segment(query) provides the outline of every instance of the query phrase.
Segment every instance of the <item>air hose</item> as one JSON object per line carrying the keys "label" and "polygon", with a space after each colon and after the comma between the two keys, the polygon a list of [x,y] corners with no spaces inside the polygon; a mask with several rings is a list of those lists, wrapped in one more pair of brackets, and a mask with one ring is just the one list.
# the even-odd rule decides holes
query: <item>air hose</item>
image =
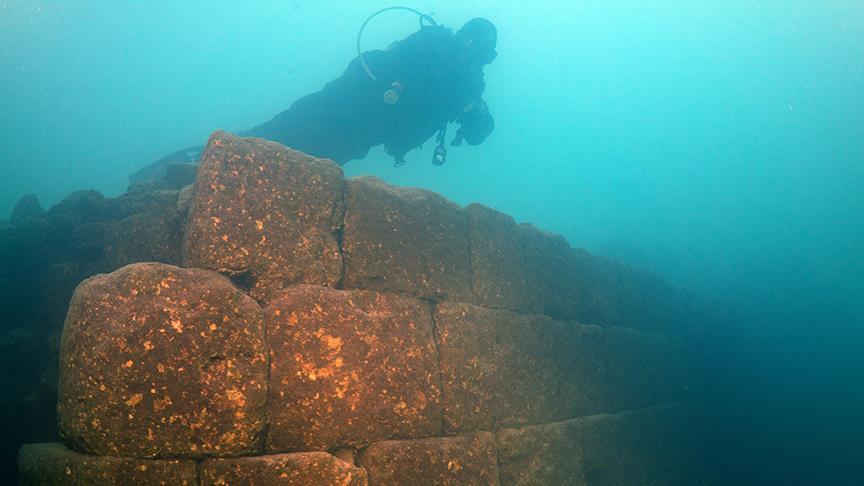
{"label": "air hose", "polygon": [[388,11],[399,10],[408,11],[418,15],[421,28],[427,25],[432,26],[437,26],[437,22],[430,16],[410,7],[398,6],[394,6],[381,9],[373,13],[364,21],[359,30],[356,43],[358,55],[358,57],[363,68],[372,80],[377,82],[378,80],[365,61],[361,47],[361,40],[365,28],[370,21],[380,14]]}

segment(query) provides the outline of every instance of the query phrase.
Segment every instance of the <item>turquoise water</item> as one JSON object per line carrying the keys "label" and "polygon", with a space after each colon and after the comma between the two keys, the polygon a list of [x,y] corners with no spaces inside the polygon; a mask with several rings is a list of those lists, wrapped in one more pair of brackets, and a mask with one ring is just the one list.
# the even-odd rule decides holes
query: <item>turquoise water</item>
{"label": "turquoise water", "polygon": [[[486,95],[498,127],[482,146],[453,148],[443,168],[431,165],[433,140],[408,155],[408,165],[397,170],[380,148],[344,167],[349,175],[376,174],[393,183],[431,188],[462,204],[480,202],[566,236],[572,245],[648,267],[675,283],[737,310],[734,343],[709,349],[718,356],[717,415],[721,420],[715,440],[716,477],[760,484],[814,484],[816,477],[836,484],[864,482],[855,454],[861,448],[864,323],[864,78],[864,4],[860,1],[668,1],[406,2],[454,28],[476,15],[490,18],[499,28],[498,60],[486,69]],[[128,174],[179,148],[203,143],[213,129],[241,130],[260,123],[339,75],[353,57],[358,26],[372,11],[392,4],[370,1],[192,2],[0,1],[0,219],[5,219],[20,196],[35,192],[46,208],[73,190],[92,187],[110,196],[124,192]],[[395,13],[375,18],[364,38],[364,48],[382,48],[414,31],[417,21],[408,14]]]}

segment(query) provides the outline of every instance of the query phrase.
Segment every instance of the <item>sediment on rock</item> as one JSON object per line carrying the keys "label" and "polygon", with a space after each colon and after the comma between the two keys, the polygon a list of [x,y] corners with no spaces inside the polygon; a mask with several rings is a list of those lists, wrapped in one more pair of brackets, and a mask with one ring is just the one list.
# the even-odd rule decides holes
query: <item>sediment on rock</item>
{"label": "sediment on rock", "polygon": [[[66,232],[80,260],[50,263],[47,281],[58,287],[86,269],[110,269],[145,255],[180,260],[189,268],[142,262],[84,281],[76,290],[66,321],[60,355],[59,424],[65,442],[79,452],[126,457],[124,464],[167,458],[200,460],[200,484],[336,482],[350,484],[639,484],[684,476],[696,460],[684,452],[696,438],[674,420],[693,421],[676,402],[689,399],[685,330],[695,318],[685,297],[649,273],[569,247],[564,239],[477,204],[463,208],[427,190],[393,187],[375,178],[344,179],[339,166],[266,141],[217,132],[211,136],[193,187],[131,191],[115,204],[93,193],[81,193],[43,214],[27,200],[9,234]],[[41,454],[55,466],[77,452],[22,448],[23,464]]]}
{"label": "sediment on rock", "polygon": [[144,263],[127,266],[113,273],[90,278],[79,286],[72,300],[61,343],[58,411],[61,436],[77,450],[95,454],[137,457],[197,457],[247,454],[260,451],[260,435],[265,425],[266,357],[261,309],[254,300],[238,291],[226,278],[207,270],[179,268],[162,264]]}

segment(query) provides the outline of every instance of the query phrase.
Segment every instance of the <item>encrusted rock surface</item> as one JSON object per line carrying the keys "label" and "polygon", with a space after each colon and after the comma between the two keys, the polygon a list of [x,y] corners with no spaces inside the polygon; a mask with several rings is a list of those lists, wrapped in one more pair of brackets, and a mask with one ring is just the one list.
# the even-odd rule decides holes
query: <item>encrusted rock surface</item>
{"label": "encrusted rock surface", "polygon": [[96,486],[136,485],[193,486],[198,484],[196,466],[195,462],[190,460],[153,460],[134,458],[103,456],[95,456],[73,451],[58,443],[25,444],[20,450],[18,456],[18,464],[20,477],[19,486],[53,486],[57,485]]}
{"label": "encrusted rock surface", "polygon": [[460,436],[409,440],[375,442],[362,452],[358,459],[358,463],[367,470],[371,484],[428,486],[439,485],[499,485],[494,435],[488,432]]}
{"label": "encrusted rock surface", "polygon": [[616,414],[601,414],[552,423],[513,429],[503,429],[496,433],[501,484],[557,484],[580,485],[613,484],[643,484],[668,478],[695,477],[685,473],[697,463],[698,445],[692,426],[691,404],[677,402],[669,404]]}
{"label": "encrusted rock surface", "polygon": [[360,288],[458,300],[468,300],[471,296],[470,262],[466,216],[457,205],[432,192],[422,189],[393,187],[374,177],[361,177],[348,181],[343,241],[346,268],[344,284],[345,288]]}
{"label": "encrusted rock surface", "polygon": [[530,281],[523,238],[523,230],[512,217],[478,204],[471,204],[464,209],[468,219],[468,232],[471,259],[473,302],[487,307],[538,311],[542,306],[542,297]]}
{"label": "encrusted rock surface", "polygon": [[332,485],[345,486],[364,486],[368,484],[366,471],[324,452],[303,452],[296,453],[225,459],[212,459],[201,462],[201,486],[258,485],[291,486]]}
{"label": "encrusted rock surface", "polygon": [[162,264],[145,263],[127,266],[111,274],[94,277],[81,284],[73,297],[62,340],[58,411],[61,435],[79,450],[96,454],[138,457],[194,457],[251,453],[259,450],[264,424],[267,367],[261,309],[253,300],[236,289],[226,278],[205,270],[179,268]]}
{"label": "encrusted rock surface", "polygon": [[544,422],[554,420],[557,404],[557,370],[555,364],[555,323],[548,317],[524,315],[502,310],[492,310],[472,305],[443,302],[436,306],[435,315],[440,347],[443,392],[445,397],[444,427],[447,433],[457,433]]}
{"label": "encrusted rock surface", "polygon": [[341,446],[360,446],[375,440],[440,435],[442,407],[437,359],[430,311],[427,305],[417,300],[390,294],[366,291],[341,291],[323,287],[303,285],[287,289],[277,295],[266,309],[267,339],[270,349],[270,425],[268,431],[267,449],[271,451],[330,449]]}
{"label": "encrusted rock surface", "polygon": [[201,160],[186,228],[184,251],[184,265],[215,270],[235,277],[239,284],[250,289],[251,296],[265,301],[281,288],[295,283],[308,283],[333,286],[342,279],[342,259],[337,239],[341,217],[344,179],[340,168],[332,162],[311,157],[278,144],[259,139],[243,139],[219,130],[211,136]]}
{"label": "encrusted rock surface", "polygon": [[[98,485],[103,479],[182,484],[189,458],[199,459],[195,484],[637,484],[688,484],[698,463],[692,413],[676,401],[690,399],[686,328],[694,321],[687,298],[648,272],[572,249],[564,239],[477,204],[462,208],[427,190],[392,187],[373,177],[345,180],[338,166],[266,141],[217,132],[211,136],[193,187],[190,166],[179,167],[171,178],[135,186],[120,198],[108,199],[92,191],[77,192],[44,213],[32,198],[22,202],[12,224],[0,225],[0,289],[6,289],[0,307],[14,326],[0,330],[0,350],[53,340],[74,284],[91,273],[112,271],[81,283],[71,303],[62,342],[58,413],[62,437],[75,453],[56,445],[24,447],[19,458],[26,481]],[[16,372],[50,390],[53,380],[10,358]],[[148,258],[195,268],[148,263],[117,267]],[[38,359],[51,364],[56,355],[47,350]]]}

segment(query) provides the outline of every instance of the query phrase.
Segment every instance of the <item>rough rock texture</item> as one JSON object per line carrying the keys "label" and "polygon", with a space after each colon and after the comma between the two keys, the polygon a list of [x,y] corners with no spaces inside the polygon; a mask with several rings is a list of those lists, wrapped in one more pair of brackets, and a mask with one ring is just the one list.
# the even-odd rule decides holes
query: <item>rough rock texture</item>
{"label": "rough rock texture", "polygon": [[139,190],[114,198],[105,198],[95,191],[78,191],[45,212],[40,212],[31,197],[22,199],[14,218],[15,225],[0,223],[0,343],[11,343],[3,353],[12,365],[0,367],[0,383],[5,392],[0,400],[0,414],[8,432],[0,437],[0,483],[14,483],[15,453],[22,441],[38,442],[57,441],[56,401],[59,339],[71,296],[77,284],[93,274],[112,271],[125,264],[140,261],[158,261],[175,264],[180,263],[185,212],[177,209],[177,191],[170,181],[163,181],[160,190]]}
{"label": "rough rock texture", "polygon": [[337,238],[341,219],[344,182],[341,169],[333,162],[313,158],[264,139],[242,139],[225,132],[214,132],[201,159],[185,235],[184,266],[212,269],[235,277],[238,284],[250,289],[251,295],[259,300],[267,300],[276,291],[290,284],[305,283],[333,286],[342,279],[342,259]]}
{"label": "rough rock texture", "polygon": [[499,485],[494,435],[487,432],[460,436],[398,441],[386,441],[373,443],[362,452],[358,460],[359,464],[368,471],[370,484],[429,486],[436,485]]}
{"label": "rough rock texture", "polygon": [[22,222],[27,219],[44,217],[45,212],[36,196],[31,194],[21,198],[14,207],[9,221],[14,225]]}
{"label": "rough rock texture", "polygon": [[[521,225],[521,234],[526,263],[529,300],[532,304],[532,310],[559,319],[579,319],[583,302],[584,287],[581,274],[575,264],[572,250],[564,238],[558,235],[541,230],[529,224]],[[583,323],[596,324],[592,319],[580,319]]]}
{"label": "rough rock texture", "polygon": [[365,291],[342,291],[321,287],[304,285],[285,290],[276,297],[266,309],[267,339],[270,350],[270,421],[267,444],[268,451],[331,449],[341,446],[360,446],[375,440],[436,435],[440,433],[442,410],[436,352],[429,307],[419,301],[390,294]]}
{"label": "rough rock texture", "polygon": [[[12,224],[0,222],[0,310],[7,324],[0,329],[0,384],[8,393],[0,401],[9,432],[3,446],[18,445],[17,436],[44,441],[56,436],[49,428],[32,426],[53,421],[54,370],[60,369],[59,423],[66,443],[79,450],[138,459],[85,456],[87,467],[69,468],[84,482],[95,482],[92,463],[119,468],[155,464],[151,459],[200,459],[198,480],[210,484],[367,484],[395,484],[693,484],[698,463],[692,413],[670,402],[691,399],[688,330],[696,319],[687,298],[646,271],[572,249],[565,240],[477,204],[462,208],[426,190],[395,188],[371,177],[344,181],[339,167],[269,142],[216,132],[211,138],[193,187],[191,166],[180,166],[161,181],[135,185],[121,197],[110,199],[90,190],[76,193],[42,214],[30,199],[22,202]],[[84,277],[143,259],[207,268],[185,269],[154,263],[132,265],[80,284],[69,312],[58,366],[59,326],[73,288]],[[22,470],[28,479],[42,481],[41,471],[66,474],[69,451],[50,449],[39,456],[45,465]]]}
{"label": "rough rock texture", "polygon": [[93,486],[139,485],[192,486],[198,484],[195,461],[188,460],[153,460],[104,456],[94,456],[72,451],[57,443],[40,443],[23,445],[18,454],[18,466],[21,479],[18,484],[22,486],[51,486],[60,485]]}
{"label": "rough rock texture", "polygon": [[467,233],[467,219],[458,206],[437,194],[421,189],[393,187],[374,177],[363,177],[348,180],[343,241],[345,261],[345,287],[367,289],[458,300],[469,300],[471,296],[470,261]]}
{"label": "rough rock texture", "polygon": [[697,444],[689,405],[681,402],[617,414],[601,414],[560,422],[499,431],[496,435],[501,484],[566,484],[571,485],[622,484],[643,484],[653,481],[661,481],[665,478],[685,475],[683,471],[697,463]]}
{"label": "rough rock texture", "polygon": [[496,433],[496,443],[499,465],[500,480],[503,485],[587,485],[582,459],[583,455],[582,444],[572,422],[559,422],[549,424],[537,425],[514,429],[504,429]]}
{"label": "rough rock texture", "polygon": [[458,433],[556,421],[587,415],[645,407],[682,399],[686,393],[687,382],[680,356],[683,351],[680,338],[620,327],[604,328],[563,321],[555,321],[542,315],[522,314],[465,304],[443,302],[436,305],[435,316],[441,361],[442,385],[444,398],[444,425],[446,433]]}
{"label": "rough rock texture", "polygon": [[446,433],[455,433],[495,429],[501,427],[547,422],[555,419],[557,403],[557,371],[555,365],[555,322],[546,317],[522,315],[507,311],[487,309],[469,304],[459,304],[444,302],[436,306],[435,315],[441,358],[442,385],[445,398],[444,425]]}
{"label": "rough rock texture", "polygon": [[363,486],[367,484],[366,471],[324,452],[304,452],[297,453],[238,458],[234,459],[213,459],[204,461],[201,466],[201,486],[256,485],[310,486],[315,485]]}
{"label": "rough rock texture", "polygon": [[478,204],[470,204],[465,210],[468,220],[468,229],[472,275],[472,302],[488,307],[530,311],[540,311],[542,307],[541,296],[529,280],[530,273],[527,265],[525,249],[523,242],[522,229],[510,216]]}
{"label": "rough rock texture", "polygon": [[73,297],[62,338],[58,412],[61,435],[78,450],[99,454],[150,457],[233,455],[258,451],[264,424],[267,371],[261,310],[254,301],[237,290],[226,278],[205,270],[183,269],[161,264],[133,264],[108,275],[95,276],[81,284]]}

